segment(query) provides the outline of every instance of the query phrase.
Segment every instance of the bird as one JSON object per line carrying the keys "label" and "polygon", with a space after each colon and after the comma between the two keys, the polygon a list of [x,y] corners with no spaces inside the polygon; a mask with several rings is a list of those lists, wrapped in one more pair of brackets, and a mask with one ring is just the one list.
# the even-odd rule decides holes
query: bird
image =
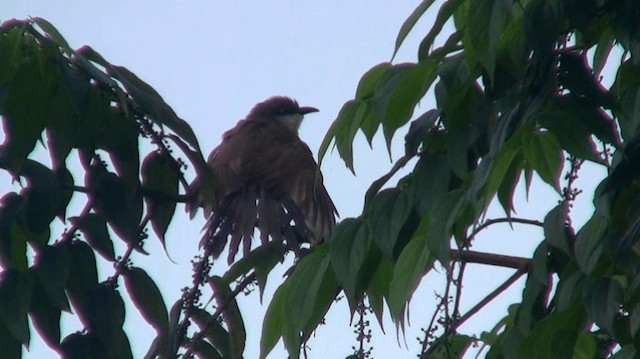
{"label": "bird", "polygon": [[[328,240],[336,224],[337,210],[323,183],[323,177],[308,145],[299,138],[298,131],[305,115],[320,111],[313,107],[301,107],[293,98],[282,96],[273,96],[254,106],[247,116],[223,134],[221,143],[210,153],[207,162],[213,174],[215,203],[205,203],[199,198],[197,204],[203,208],[207,219],[201,244],[216,259],[229,242],[228,264],[232,264],[242,242],[243,257],[250,253],[252,240],[256,227],[260,232],[261,244],[267,244],[270,238],[283,253],[288,249],[298,252],[304,242],[316,245]],[[192,196],[198,196],[200,183],[197,177],[188,189]]]}

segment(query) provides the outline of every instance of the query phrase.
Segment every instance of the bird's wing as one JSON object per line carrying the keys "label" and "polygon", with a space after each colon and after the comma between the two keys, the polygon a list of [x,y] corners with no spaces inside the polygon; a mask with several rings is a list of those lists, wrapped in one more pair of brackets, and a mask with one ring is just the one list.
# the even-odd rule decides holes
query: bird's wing
{"label": "bird's wing", "polygon": [[323,184],[322,178],[317,165],[309,148],[298,136],[287,129],[275,124],[269,127],[269,125],[256,129],[251,143],[247,147],[247,152],[244,153],[243,172],[260,186],[276,201],[292,201],[303,214],[311,242],[318,243],[328,239],[335,224],[336,209]]}

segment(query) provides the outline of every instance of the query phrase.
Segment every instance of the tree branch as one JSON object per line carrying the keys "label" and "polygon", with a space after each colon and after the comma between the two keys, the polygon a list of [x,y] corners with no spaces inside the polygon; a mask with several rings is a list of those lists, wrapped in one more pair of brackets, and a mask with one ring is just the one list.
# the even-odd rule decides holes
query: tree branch
{"label": "tree branch", "polygon": [[453,258],[465,263],[474,263],[490,265],[509,268],[527,270],[531,264],[531,259],[527,258],[496,254],[466,250],[452,250],[452,258]]}

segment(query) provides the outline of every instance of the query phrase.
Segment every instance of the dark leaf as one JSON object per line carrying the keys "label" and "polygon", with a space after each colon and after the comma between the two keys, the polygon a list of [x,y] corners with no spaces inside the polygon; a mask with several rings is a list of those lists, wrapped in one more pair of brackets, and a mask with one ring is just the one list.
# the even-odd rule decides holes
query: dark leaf
{"label": "dark leaf", "polygon": [[585,297],[584,301],[589,318],[595,322],[601,328],[612,333],[615,318],[619,310],[622,303],[623,295],[623,290],[618,281],[610,278],[598,278],[586,284],[585,293]]}
{"label": "dark leaf", "polygon": [[34,328],[49,347],[54,348],[58,348],[61,339],[60,324],[61,310],[51,300],[43,288],[40,280],[35,280],[29,308],[29,312]]}
{"label": "dark leaf", "polygon": [[22,358],[22,343],[17,339],[13,336],[3,321],[0,321],[0,352],[7,358]]}
{"label": "dark leaf", "polygon": [[75,241],[67,246],[73,267],[68,276],[66,283],[66,292],[75,312],[86,328],[90,326],[90,308],[91,295],[98,286],[97,268],[94,253],[87,243],[79,241]]}
{"label": "dark leaf", "polygon": [[28,345],[30,337],[30,333],[28,325],[27,312],[29,302],[30,302],[33,284],[32,282],[33,278],[29,274],[29,272],[20,272],[10,269],[5,269],[0,275],[0,314],[8,331],[14,339],[18,340],[22,344]]}
{"label": "dark leaf", "polygon": [[566,204],[563,203],[558,205],[547,214],[544,219],[543,226],[545,238],[549,244],[561,250],[570,256],[573,253],[570,247],[569,239],[566,234],[566,226],[568,214]]}
{"label": "dark leaf", "polygon": [[26,250],[27,251],[26,237],[16,220],[23,210],[26,202],[23,197],[14,192],[9,192],[0,199],[0,263],[4,269],[11,268],[22,271],[27,268]]}
{"label": "dark leaf", "polygon": [[35,234],[41,234],[49,230],[50,225],[57,213],[60,205],[62,194],[60,185],[57,176],[48,168],[38,162],[27,159],[23,164],[21,173],[27,180],[27,186],[24,191],[24,196],[27,200],[27,205],[25,211],[26,221],[29,231]]}
{"label": "dark leaf", "polygon": [[109,261],[115,262],[115,253],[113,243],[107,229],[106,219],[102,215],[94,213],[88,213],[81,217],[70,217],[68,220],[82,232],[87,242],[102,256]]}
{"label": "dark leaf", "polygon": [[375,242],[385,256],[391,259],[395,258],[402,249],[397,246],[400,232],[412,209],[413,204],[410,198],[406,192],[395,189],[387,189],[379,193],[373,200],[369,208],[368,217],[369,231]]}
{"label": "dark leaf", "polygon": [[608,224],[606,220],[597,214],[593,214],[595,215],[578,231],[575,246],[575,253],[576,259],[581,269],[588,274],[592,272],[601,256],[604,246],[605,240],[603,236],[606,230]]}
{"label": "dark leaf", "polygon": [[207,311],[199,308],[195,308],[191,318],[198,327],[199,327],[201,331],[205,331],[205,337],[213,346],[219,355],[224,358],[230,358],[230,337],[229,333],[220,323],[217,318],[212,317]]}
{"label": "dark leaf", "polygon": [[389,289],[389,298],[388,302],[392,317],[396,323],[404,323],[404,311],[410,300],[412,295],[429,268],[434,263],[434,257],[431,253],[427,245],[427,241],[429,222],[429,217],[424,217],[411,239],[400,255],[394,267],[393,274]]}
{"label": "dark leaf", "polygon": [[64,287],[70,272],[72,263],[66,246],[59,245],[54,247],[50,246],[45,246],[40,248],[36,251],[35,264],[33,268],[40,281],[43,289],[49,298],[51,302],[57,309],[70,312],[69,302],[65,293]]}
{"label": "dark leaf", "polygon": [[175,211],[176,205],[176,200],[171,198],[178,196],[178,186],[180,174],[176,164],[167,156],[155,151],[147,156],[143,162],[141,171],[142,179],[142,184],[146,192],[150,192],[145,198],[146,205],[150,214],[152,227],[164,246],[166,241],[164,237]]}
{"label": "dark leaf", "polygon": [[123,273],[125,285],[132,301],[140,312],[145,320],[152,325],[160,337],[167,336],[169,327],[167,310],[162,296],[158,288],[154,282],[143,269],[136,267],[131,267]]}
{"label": "dark leaf", "polygon": [[284,336],[287,330],[287,316],[290,312],[286,309],[287,291],[291,281],[284,281],[276,290],[268,307],[264,317],[261,335],[260,338],[260,359],[264,359],[273,349],[279,340]]}
{"label": "dark leaf", "polygon": [[414,10],[410,16],[406,19],[401,28],[397,36],[395,44],[394,52],[391,59],[393,59],[397,53],[397,52],[409,33],[413,28],[418,21],[427,10],[433,4],[434,0],[423,0]]}
{"label": "dark leaf", "polygon": [[90,334],[85,334],[77,332],[65,337],[65,338],[60,345],[60,351],[62,356],[66,359],[85,359],[89,358],[94,359],[105,359],[109,358],[106,349],[102,343]]}
{"label": "dark leaf", "polygon": [[372,100],[372,107],[374,112],[383,126],[384,133],[387,144],[387,148],[390,149],[391,140],[396,130],[405,124],[409,121],[417,104],[420,101],[435,78],[436,62],[426,59],[417,64],[405,64],[395,65],[388,70],[382,77],[376,89],[375,94]]}
{"label": "dark leaf", "polygon": [[522,151],[528,163],[538,174],[545,182],[552,186],[559,192],[561,191],[559,182],[564,160],[562,150],[558,141],[554,134],[549,132],[537,132],[530,135],[522,137]]}
{"label": "dark leaf", "polygon": [[246,339],[246,332],[244,322],[235,297],[231,296],[231,291],[228,285],[227,286],[219,276],[212,276],[209,280],[209,282],[214,294],[213,294],[219,307],[225,306],[222,312],[222,317],[229,333],[229,352],[231,358],[241,358],[245,349]]}
{"label": "dark leaf", "polygon": [[426,132],[434,126],[440,115],[440,111],[432,109],[419,116],[418,118],[412,121],[409,130],[405,136],[405,155],[414,155],[425,138]]}
{"label": "dark leaf", "polygon": [[358,302],[364,288],[359,280],[363,264],[364,264],[371,247],[371,242],[367,225],[363,220],[349,218],[342,221],[335,229],[330,243],[331,247],[331,262],[333,270],[339,283],[340,283],[351,302]]}
{"label": "dark leaf", "polygon": [[468,46],[472,47],[473,52],[488,73],[489,77],[493,78],[498,44],[510,15],[512,2],[508,1],[479,0],[470,2],[468,8],[468,27],[466,33],[469,40]]}

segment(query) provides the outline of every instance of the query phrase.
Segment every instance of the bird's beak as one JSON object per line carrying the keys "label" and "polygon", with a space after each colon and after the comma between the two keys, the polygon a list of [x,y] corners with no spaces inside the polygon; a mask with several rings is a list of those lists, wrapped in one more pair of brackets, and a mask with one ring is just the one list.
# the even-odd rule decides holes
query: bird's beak
{"label": "bird's beak", "polygon": [[318,112],[320,111],[316,108],[312,107],[301,107],[299,113],[303,115],[314,112]]}

